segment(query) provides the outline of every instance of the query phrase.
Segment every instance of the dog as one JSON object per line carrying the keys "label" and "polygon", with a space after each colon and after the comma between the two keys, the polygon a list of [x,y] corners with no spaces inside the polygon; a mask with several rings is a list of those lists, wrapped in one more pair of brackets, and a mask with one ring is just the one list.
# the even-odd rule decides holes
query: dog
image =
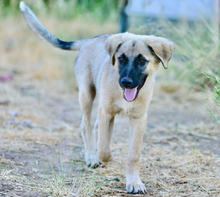
{"label": "dog", "polygon": [[[29,27],[39,38],[52,45],[61,49],[68,50],[80,50],[75,62],[75,73],[79,89],[79,102],[82,113],[81,132],[85,148],[85,160],[87,165],[91,167],[97,167],[102,162],[108,162],[112,158],[111,154],[110,143],[112,135],[115,114],[118,114],[128,117],[130,122],[129,139],[129,147],[126,165],[126,189],[128,193],[146,193],[146,188],[140,179],[139,170],[139,162],[141,151],[141,147],[143,136],[147,121],[147,111],[152,98],[155,80],[155,74],[161,62],[165,69],[167,69],[168,63],[172,56],[174,48],[174,44],[166,38],[149,35],[137,35],[130,33],[108,34],[100,35],[90,39],[84,39],[70,42],[62,41],[50,33],[39,21],[35,15],[24,2],[20,2],[20,8]],[[92,131],[90,129],[90,120],[93,102],[96,95],[98,98],[98,115]]]}

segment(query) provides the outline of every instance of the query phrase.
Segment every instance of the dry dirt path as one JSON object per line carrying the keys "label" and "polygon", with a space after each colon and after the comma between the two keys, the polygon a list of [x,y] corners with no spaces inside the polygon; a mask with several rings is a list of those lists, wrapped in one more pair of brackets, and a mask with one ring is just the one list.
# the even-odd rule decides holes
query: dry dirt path
{"label": "dry dirt path", "polygon": [[[63,81],[59,80],[49,81],[23,81],[18,77],[9,82],[0,84],[0,158],[0,196],[120,196],[130,196],[125,191],[125,163],[128,145],[128,126],[127,121],[120,117],[116,118],[112,142],[113,159],[107,166],[95,169],[86,168],[83,158],[84,151],[82,141],[78,129],[80,121],[80,111],[77,99],[77,90],[70,94],[67,90]],[[219,196],[220,180],[220,160],[219,156],[220,144],[220,138],[219,127],[207,112],[204,104],[205,100],[202,94],[182,91],[177,91],[171,94],[166,93],[158,82],[150,108],[148,121],[142,147],[141,165],[141,177],[147,188],[148,192],[147,196]],[[92,120],[94,121],[94,114]]]}

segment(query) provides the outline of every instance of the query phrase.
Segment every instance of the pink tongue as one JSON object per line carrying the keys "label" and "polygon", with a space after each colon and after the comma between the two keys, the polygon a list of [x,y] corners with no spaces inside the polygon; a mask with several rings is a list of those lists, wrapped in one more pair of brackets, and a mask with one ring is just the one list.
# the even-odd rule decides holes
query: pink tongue
{"label": "pink tongue", "polygon": [[132,89],[125,89],[124,92],[124,97],[128,102],[129,100],[129,102],[134,100],[136,96],[137,92],[137,87],[136,87]]}

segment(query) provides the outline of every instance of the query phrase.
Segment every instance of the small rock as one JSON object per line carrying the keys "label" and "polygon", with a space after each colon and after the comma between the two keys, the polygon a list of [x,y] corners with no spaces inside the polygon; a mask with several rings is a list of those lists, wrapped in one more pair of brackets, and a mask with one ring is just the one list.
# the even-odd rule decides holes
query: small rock
{"label": "small rock", "polygon": [[157,156],[156,161],[160,161],[161,160],[159,156],[158,158]]}
{"label": "small rock", "polygon": [[21,121],[21,125],[25,127],[32,128],[33,128],[33,125],[29,119],[25,119]]}

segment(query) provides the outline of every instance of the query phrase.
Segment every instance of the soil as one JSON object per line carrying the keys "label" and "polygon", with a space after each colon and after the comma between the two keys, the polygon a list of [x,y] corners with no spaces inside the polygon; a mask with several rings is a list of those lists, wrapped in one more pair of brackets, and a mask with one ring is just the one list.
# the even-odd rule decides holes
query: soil
{"label": "soil", "polygon": [[[19,95],[16,101],[8,100],[7,104],[1,103],[1,123],[2,127],[1,132],[0,159],[1,165],[0,190],[0,196],[77,196],[77,188],[69,193],[61,188],[65,186],[68,188],[75,176],[87,176],[91,179],[96,174],[94,181],[96,184],[101,180],[118,178],[121,181],[108,181],[103,188],[95,188],[96,192],[91,193],[91,196],[127,196],[125,189],[125,166],[126,154],[128,146],[128,125],[126,120],[120,117],[117,117],[114,129],[112,144],[113,160],[104,167],[90,170],[86,166],[83,160],[84,149],[81,137],[78,130],[80,122],[80,111],[77,99],[77,91],[70,93],[63,91],[61,87],[65,85],[63,81],[54,81],[50,83],[44,84],[44,88],[50,90],[40,94],[42,90],[37,88],[38,81],[30,82],[28,92],[21,91],[25,89],[15,79],[9,82],[2,84],[2,87],[11,90],[8,94],[8,98],[12,98],[11,93],[15,92]],[[178,177],[178,173],[169,180],[164,181],[177,186],[175,193],[164,188],[156,183],[158,179],[167,179],[171,176],[169,171],[179,171],[173,167],[187,161],[194,163],[198,158],[202,160],[201,164],[210,162],[210,158],[206,161],[207,156],[219,162],[219,152],[220,148],[219,137],[219,127],[214,121],[212,117],[207,113],[201,93],[192,93],[186,96],[183,92],[177,92],[169,94],[160,88],[160,84],[158,83],[148,115],[148,123],[145,134],[142,147],[143,147],[141,162],[141,176],[147,186],[149,195],[158,196],[174,196],[178,193],[185,193],[185,187],[187,187],[188,191],[186,196],[209,196],[209,193],[199,188],[194,192],[196,181],[190,180],[191,174],[186,170],[182,169],[189,179],[183,178],[184,175]],[[57,179],[55,177],[62,172],[60,179],[64,177],[65,181],[64,186],[56,190],[49,186]],[[183,191],[179,191],[179,185],[185,185]],[[160,176],[161,171],[166,171],[167,174]],[[84,194],[79,192],[78,195],[90,196],[90,194]],[[98,104],[94,103],[94,112]],[[93,114],[93,123],[95,118]],[[219,177],[219,169],[217,169]],[[150,176],[146,175],[150,172]],[[68,180],[72,180],[67,184]]]}

